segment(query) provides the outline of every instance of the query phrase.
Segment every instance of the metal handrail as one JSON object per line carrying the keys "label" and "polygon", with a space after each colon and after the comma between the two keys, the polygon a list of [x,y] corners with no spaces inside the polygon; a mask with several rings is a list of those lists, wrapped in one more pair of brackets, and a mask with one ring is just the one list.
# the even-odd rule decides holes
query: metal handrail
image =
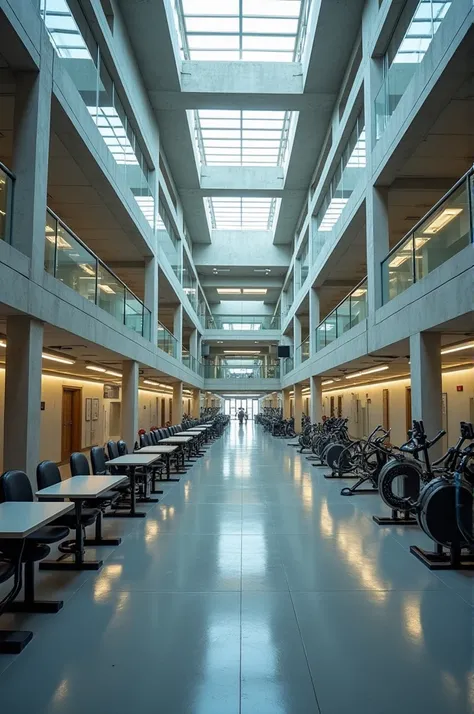
{"label": "metal handrail", "polygon": [[165,331],[177,342],[177,339],[169,329],[158,320],[158,326],[162,328]]}
{"label": "metal handrail", "polygon": [[16,177],[14,173],[4,164],[0,161],[0,169],[5,173],[14,181],[16,180]]}
{"label": "metal handrail", "polygon": [[93,252],[61,218],[47,206],[47,211],[54,219],[58,221],[67,232],[103,267],[146,309],[147,309],[144,303],[115,273],[108,265]]}
{"label": "metal handrail", "polygon": [[389,252],[381,262],[384,262],[405,243],[432,214],[437,211],[444,202],[472,175],[474,175],[474,166],[466,172],[449,190],[406,234]]}

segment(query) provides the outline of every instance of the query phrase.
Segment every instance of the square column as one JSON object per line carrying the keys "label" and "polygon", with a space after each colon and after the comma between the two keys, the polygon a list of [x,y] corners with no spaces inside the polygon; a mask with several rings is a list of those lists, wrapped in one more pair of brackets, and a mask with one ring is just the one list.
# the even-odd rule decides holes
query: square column
{"label": "square column", "polygon": [[302,338],[301,321],[296,314],[293,319],[293,332],[294,354],[294,367],[295,367],[301,364],[301,346]]}
{"label": "square column", "polygon": [[183,397],[183,382],[177,382],[172,385],[173,387],[172,415],[172,419],[173,425],[181,424],[182,421],[183,411],[182,401]]}
{"label": "square column", "polygon": [[301,422],[303,410],[302,383],[294,384],[294,420],[295,424],[294,427],[297,434],[301,432]]}
{"label": "square column", "polygon": [[44,271],[45,233],[45,219],[47,198],[52,80],[53,49],[47,39],[42,45],[41,68],[39,72],[24,71],[16,74],[16,82],[12,168],[16,176],[13,205],[12,238],[12,245],[30,259],[30,278],[35,282],[42,284]]}
{"label": "square column", "polygon": [[368,284],[368,320],[370,325],[375,324],[375,311],[382,306],[382,278],[381,265],[382,261],[387,255],[389,251],[388,191],[388,189],[372,186],[367,189],[366,207],[367,241],[366,251]]}
{"label": "square column", "polygon": [[192,411],[191,415],[195,418],[199,418],[200,414],[200,399],[201,393],[199,389],[193,389],[192,395]]}
{"label": "square column", "polygon": [[[145,279],[144,302],[147,309],[150,310],[150,328],[149,337],[152,344],[156,346],[157,342],[158,312],[158,259],[154,256],[145,260]],[[145,333],[145,337],[148,337],[148,333]]]}
{"label": "square column", "polygon": [[290,417],[290,391],[288,388],[283,390],[283,419],[289,419]]}
{"label": "square column", "polygon": [[182,361],[182,344],[183,322],[183,309],[181,304],[175,308],[173,324],[173,334],[177,341],[177,353],[176,358],[180,361]]}
{"label": "square column", "polygon": [[[425,431],[429,439],[433,438],[442,428],[442,382],[441,359],[441,340],[440,333],[428,332],[423,332],[410,336],[411,397],[412,415],[413,420],[423,420]],[[442,439],[430,449],[430,458],[434,460],[442,455]]]}
{"label": "square column", "polygon": [[36,468],[40,460],[41,386],[43,338],[43,324],[25,316],[12,316],[7,318],[7,335],[4,418],[4,447],[3,470],[18,469],[25,471],[29,477],[33,487],[36,491]]}
{"label": "square column", "polygon": [[322,380],[320,376],[312,376],[310,379],[310,416],[312,424],[320,423],[322,420],[322,389],[321,384]]}
{"label": "square column", "polygon": [[316,353],[316,330],[321,321],[320,316],[320,301],[319,290],[312,287],[309,292],[309,324],[310,346],[310,357],[313,357]]}
{"label": "square column", "polygon": [[122,364],[121,424],[122,438],[126,443],[130,452],[132,452],[134,445],[138,438],[138,397],[139,375],[139,366],[138,362],[129,360],[124,360]]}

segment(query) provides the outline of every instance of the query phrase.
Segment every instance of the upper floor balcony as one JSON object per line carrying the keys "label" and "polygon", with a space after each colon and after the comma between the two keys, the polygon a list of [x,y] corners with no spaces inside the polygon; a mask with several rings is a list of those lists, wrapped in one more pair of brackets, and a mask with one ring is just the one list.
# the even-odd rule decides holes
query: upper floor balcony
{"label": "upper floor balcony", "polygon": [[9,242],[11,237],[11,228],[12,206],[15,176],[0,162],[0,239]]}

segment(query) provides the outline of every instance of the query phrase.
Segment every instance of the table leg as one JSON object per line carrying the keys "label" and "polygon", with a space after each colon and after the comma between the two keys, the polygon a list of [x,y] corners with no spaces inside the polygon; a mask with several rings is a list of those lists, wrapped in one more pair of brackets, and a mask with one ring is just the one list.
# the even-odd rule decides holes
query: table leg
{"label": "table leg", "polygon": [[33,637],[33,633],[30,631],[8,631],[2,630],[0,633],[0,654],[20,654]]}
{"label": "table leg", "polygon": [[[142,503],[158,503],[160,499],[151,498],[148,494],[148,478],[149,474],[147,469],[145,469],[144,485],[143,490],[143,494],[137,500],[137,502]],[[152,492],[157,493],[156,490]]]}
{"label": "table leg", "polygon": [[99,510],[99,514],[96,520],[95,531],[95,538],[87,538],[83,541],[85,546],[117,546],[121,544],[121,538],[111,539],[107,539],[102,537],[102,511]]}
{"label": "table leg", "polygon": [[39,565],[39,570],[65,570],[69,571],[84,570],[99,570],[103,563],[102,560],[89,561],[84,559],[84,539],[82,523],[82,501],[78,499],[75,502],[76,531],[75,548],[71,556],[67,556],[67,558],[61,558],[55,561],[42,561]]}
{"label": "table leg", "polygon": [[131,505],[129,513],[125,514],[129,517],[146,517],[146,514],[143,512],[138,512],[136,509],[136,494],[135,489],[136,485],[135,470],[135,466],[130,466],[130,473],[131,495]]}

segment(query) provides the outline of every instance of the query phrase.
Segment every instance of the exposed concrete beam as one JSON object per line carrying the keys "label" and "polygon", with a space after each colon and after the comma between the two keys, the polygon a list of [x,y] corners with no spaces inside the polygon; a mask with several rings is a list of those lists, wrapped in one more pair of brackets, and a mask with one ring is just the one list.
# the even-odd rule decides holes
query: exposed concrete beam
{"label": "exposed concrete beam", "polygon": [[238,191],[240,195],[245,195],[245,192],[249,192],[253,195],[280,195],[283,191],[285,176],[283,168],[279,167],[213,166],[201,166],[201,188],[204,195],[219,195],[223,191]]}
{"label": "exposed concrete beam", "polygon": [[217,265],[238,267],[263,267],[267,268],[278,267],[288,267],[291,256],[290,246],[275,246],[272,242],[273,236],[272,232],[239,231],[212,231],[212,245],[195,246],[193,257],[197,268]]}
{"label": "exposed concrete beam", "polygon": [[[337,94],[332,92],[306,93],[300,91],[293,93],[283,93],[275,88],[274,92],[260,93],[256,90],[251,91],[247,85],[246,90],[240,93],[227,92],[224,87],[214,92],[172,92],[166,91],[162,92],[151,90],[149,95],[152,106],[158,111],[181,111],[187,109],[231,109],[235,108],[251,110],[325,111],[329,107],[333,107]],[[270,63],[262,62],[262,66],[266,67]]]}

